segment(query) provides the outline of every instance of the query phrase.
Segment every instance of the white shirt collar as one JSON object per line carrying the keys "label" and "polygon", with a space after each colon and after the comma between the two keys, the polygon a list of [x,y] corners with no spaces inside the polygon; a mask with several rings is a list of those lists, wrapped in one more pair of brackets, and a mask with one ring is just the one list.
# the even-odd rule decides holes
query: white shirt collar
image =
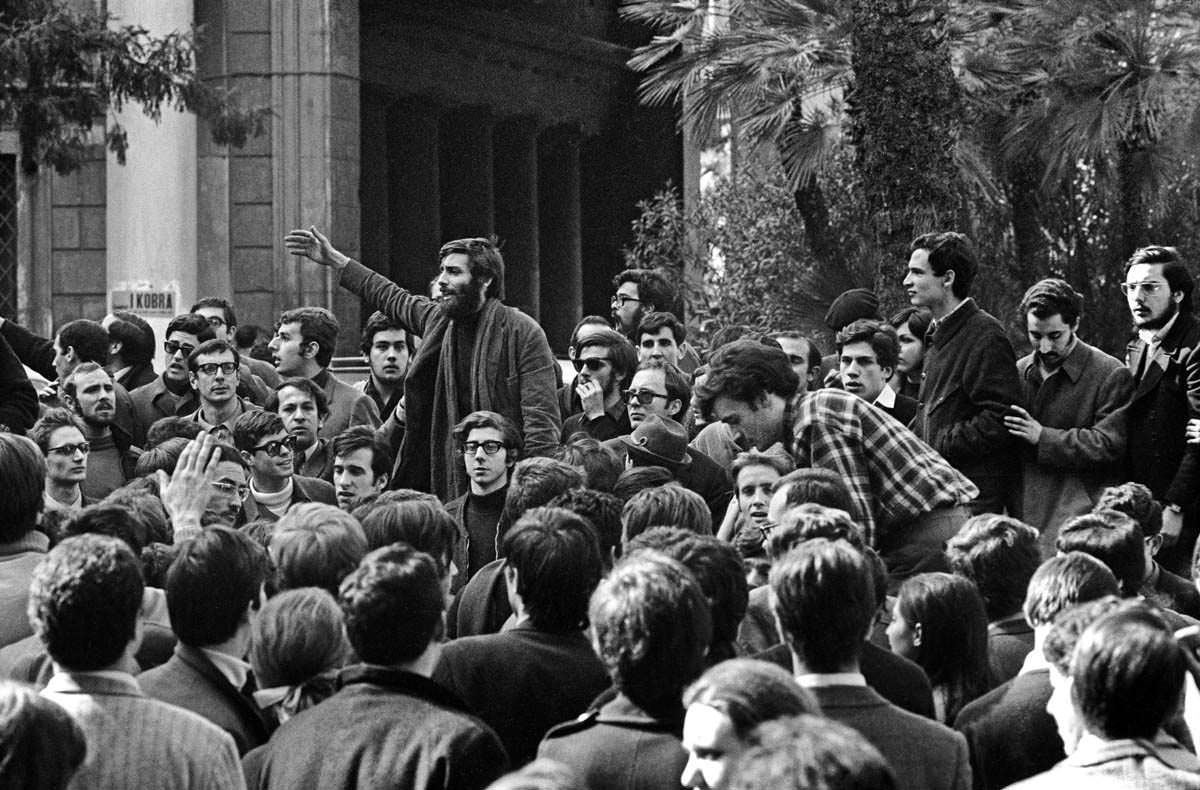
{"label": "white shirt collar", "polygon": [[204,648],[200,648],[201,652],[209,659],[214,666],[230,683],[236,689],[240,690],[245,686],[250,670],[250,665],[246,662],[231,655],[214,650]]}
{"label": "white shirt collar", "polygon": [[860,672],[848,672],[846,673],[813,673],[799,674],[795,676],[798,684],[805,688],[816,688],[832,686],[867,686],[864,675]]}
{"label": "white shirt collar", "polygon": [[873,404],[885,409],[890,409],[894,408],[896,397],[896,392],[886,381],[882,389]]}
{"label": "white shirt collar", "polygon": [[1037,671],[1049,670],[1051,666],[1040,649],[1035,648],[1028,653],[1018,674],[1022,675]]}

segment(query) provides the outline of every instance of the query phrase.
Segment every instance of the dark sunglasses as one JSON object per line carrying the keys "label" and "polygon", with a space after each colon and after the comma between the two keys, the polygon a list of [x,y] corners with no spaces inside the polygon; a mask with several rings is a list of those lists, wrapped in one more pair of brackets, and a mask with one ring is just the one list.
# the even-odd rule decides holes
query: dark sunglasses
{"label": "dark sunglasses", "polygon": [[649,406],[655,398],[669,399],[668,395],[659,393],[649,390],[638,390],[628,389],[623,393],[626,403],[632,403],[635,399],[641,406]]}
{"label": "dark sunglasses", "polygon": [[172,356],[181,351],[182,351],[185,357],[190,355],[195,350],[195,346],[190,345],[168,340],[163,343],[163,347],[166,352]]}
{"label": "dark sunglasses", "polygon": [[581,371],[585,366],[589,371],[594,372],[601,370],[606,365],[610,364],[609,358],[593,358],[595,357],[584,360],[573,360],[573,364],[576,371]]}
{"label": "dark sunglasses", "polygon": [[291,453],[295,450],[297,440],[295,436],[289,436],[283,439],[274,440],[252,448],[252,452],[265,451],[269,457],[278,457],[285,447]]}

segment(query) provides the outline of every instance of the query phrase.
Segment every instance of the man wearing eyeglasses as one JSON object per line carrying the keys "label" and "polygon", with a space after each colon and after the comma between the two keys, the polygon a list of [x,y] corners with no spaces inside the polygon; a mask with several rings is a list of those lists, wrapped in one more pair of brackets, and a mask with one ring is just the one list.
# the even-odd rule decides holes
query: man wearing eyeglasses
{"label": "man wearing eyeglasses", "polygon": [[1186,569],[1196,534],[1196,499],[1200,467],[1195,448],[1188,448],[1185,435],[1188,418],[1199,416],[1200,399],[1200,324],[1192,313],[1193,278],[1174,247],[1150,246],[1136,250],[1126,264],[1123,287],[1138,338],[1128,346],[1126,362],[1134,376],[1135,386],[1128,418],[1128,463],[1131,481],[1143,483],[1164,506],[1162,535],[1167,546],[1158,556],[1159,562],[1173,571]]}
{"label": "man wearing eyeglasses", "polygon": [[461,571],[457,584],[465,584],[480,568],[497,558],[497,528],[506,498],[512,468],[521,456],[522,440],[512,421],[497,413],[489,411],[478,411],[469,415],[454,428],[453,437],[458,444],[464,469],[470,480],[468,492],[446,504],[446,509],[460,526],[460,539],[455,551],[455,564]]}
{"label": "man wearing eyeglasses", "polygon": [[174,317],[168,324],[163,345],[164,355],[164,371],[155,380],[130,392],[133,412],[133,444],[144,447],[148,428],[161,418],[194,411],[197,405],[197,397],[190,383],[187,359],[203,343],[214,339],[214,334],[207,320],[198,315],[189,313]]}
{"label": "man wearing eyeglasses", "polygon": [[[234,346],[238,323],[232,304],[227,300],[220,297],[204,297],[191,306],[191,312],[202,316],[208,321],[216,339],[223,340]],[[250,397],[258,405],[265,406],[271,390],[279,385],[281,379],[274,367],[267,362],[244,355],[240,358],[239,375],[242,382],[250,384],[254,390]],[[262,380],[260,384],[254,380],[255,376]]]}
{"label": "man wearing eyeglasses", "polygon": [[294,503],[315,502],[337,506],[337,500],[333,486],[327,482],[294,474],[296,438],[290,434],[277,414],[261,410],[245,412],[236,419],[233,428],[233,443],[249,467],[250,477],[247,495],[244,499],[239,525],[260,519],[276,522]]}
{"label": "man wearing eyeglasses", "polygon": [[188,356],[189,381],[199,398],[198,408],[193,412],[184,416],[199,424],[203,429],[212,432],[222,443],[231,441],[233,426],[239,416],[249,410],[257,410],[259,407],[237,396],[237,392],[240,376],[240,355],[230,343],[224,340],[214,339],[203,343]]}
{"label": "man wearing eyeglasses", "polygon": [[567,418],[563,425],[562,438],[564,442],[577,432],[583,432],[601,442],[632,431],[623,397],[623,391],[637,364],[637,356],[633,347],[623,335],[611,330],[601,329],[588,335],[580,342],[572,362],[578,372],[575,389],[582,411]]}
{"label": "man wearing eyeglasses", "polygon": [[556,397],[558,368],[542,328],[526,314],[504,305],[504,260],[490,239],[473,238],[450,241],[439,250],[439,274],[435,284],[436,298],[408,292],[335,249],[315,227],[291,231],[284,240],[289,252],[336,270],[341,285],[361,297],[369,308],[382,311],[423,342],[413,358],[405,382],[406,431],[391,485],[429,491],[447,501],[466,492],[469,478],[456,457],[452,429],[464,416],[483,408],[497,412],[515,422],[529,455],[548,456],[558,448],[562,422]]}

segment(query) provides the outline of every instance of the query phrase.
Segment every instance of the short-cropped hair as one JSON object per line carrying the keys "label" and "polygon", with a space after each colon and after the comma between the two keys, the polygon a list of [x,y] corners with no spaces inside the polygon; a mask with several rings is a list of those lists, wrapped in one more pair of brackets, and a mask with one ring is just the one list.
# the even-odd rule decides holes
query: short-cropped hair
{"label": "short-cropped hair", "polygon": [[63,379],[62,386],[62,393],[73,399],[77,396],[77,379],[91,373],[98,372],[102,372],[112,382],[112,376],[100,363],[94,362],[85,362],[78,365]]}
{"label": "short-cropped hair", "polygon": [[806,713],[797,716],[769,721],[759,726],[748,739],[750,745],[737,759],[728,784],[730,790],[782,790],[786,788],[804,788],[808,790],[895,790],[897,783],[889,763],[871,743],[855,729],[825,717]]}
{"label": "short-cropped hair", "polygon": [[147,430],[145,446],[146,450],[152,449],[168,440],[181,437],[190,440],[196,438],[203,430],[199,423],[193,420],[178,416],[171,415],[154,421]]}
{"label": "short-cropped hair", "polygon": [[1108,487],[1102,491],[1093,510],[1111,510],[1123,513],[1134,519],[1141,527],[1144,538],[1149,538],[1161,533],[1163,509],[1161,504],[1155,500],[1149,488],[1142,483],[1128,482],[1120,485]]}
{"label": "short-cropped hair", "polygon": [[237,365],[241,365],[241,356],[234,345],[227,341],[219,339],[213,339],[202,342],[188,357],[187,365],[190,372],[195,374],[198,370],[200,356],[214,355],[229,352],[233,357],[233,362]]}
{"label": "short-cropped hair", "polygon": [[810,692],[800,686],[790,672],[770,662],[745,658],[737,658],[723,661],[711,667],[684,691],[682,699],[685,708],[694,704],[703,705],[719,711],[729,717],[736,739],[746,741],[755,727],[764,722],[805,713],[819,714],[819,705]]}
{"label": "short-cropped hair", "polygon": [[844,540],[857,550],[861,551],[865,544],[861,529],[845,511],[816,504],[802,504],[785,512],[776,528],[771,533],[767,541],[767,554],[772,559],[779,559],[802,542],[816,538],[831,540]]}
{"label": "short-cropped hair", "polygon": [[803,467],[787,474],[775,483],[774,488],[776,492],[786,487],[785,503],[788,508],[810,503],[849,512],[853,506],[850,490],[844,479],[832,470],[816,467]]}
{"label": "short-cropped hair", "polygon": [[144,587],[140,560],[123,541],[107,536],[90,534],[67,538],[52,549],[35,568],[30,586],[27,613],[34,631],[53,660],[66,669],[80,672],[106,669],[120,659],[133,638],[142,602]]}
{"label": "short-cropped hair", "polygon": [[1075,326],[1083,312],[1083,296],[1074,290],[1068,282],[1059,278],[1047,278],[1036,283],[1025,292],[1019,308],[1019,318],[1023,327],[1027,315],[1031,313],[1037,318],[1044,320],[1059,314],[1067,326]]}
{"label": "short-cropped hair", "polygon": [[612,559],[619,551],[621,544],[621,501],[611,494],[587,488],[569,489],[548,502],[549,507],[564,508],[586,519],[596,530],[603,562],[606,567],[610,566]]}
{"label": "short-cropped hair", "polygon": [[1048,559],[1039,566],[1030,579],[1023,608],[1026,620],[1033,628],[1050,625],[1060,613],[1076,605],[1111,595],[1119,595],[1119,583],[1110,569],[1100,561],[1086,553],[1075,551]]}
{"label": "short-cropped hair", "polygon": [[617,689],[642,708],[654,708],[679,699],[683,689],[700,674],[704,665],[705,651],[711,640],[712,623],[708,604],[697,580],[681,563],[657,553],[648,551],[622,560],[598,585],[590,600],[589,615],[594,647]]}
{"label": "short-cropped hair", "polygon": [[839,356],[844,346],[856,343],[867,343],[871,348],[880,367],[894,370],[898,361],[900,348],[897,334],[894,328],[888,324],[878,320],[860,319],[850,324],[836,334],[836,349]]}
{"label": "short-cropped hair", "polygon": [[604,570],[596,529],[583,518],[563,508],[541,507],[527,511],[503,537],[502,550],[506,565],[517,573],[517,591],[534,628],[551,633],[567,633],[586,628],[589,599]]}
{"label": "short-cropped hair", "polygon": [[274,435],[285,431],[285,426],[278,414],[270,411],[256,409],[245,412],[238,416],[234,423],[232,435],[234,445],[239,451],[251,453],[264,437]]}
{"label": "short-cropped hair", "polygon": [[181,643],[194,647],[204,647],[225,642],[236,633],[249,606],[257,607],[261,591],[270,574],[270,560],[262,547],[248,536],[228,527],[211,526],[178,547],[176,557],[166,574],[165,592],[172,629]]}
{"label": "short-cropped hair", "polygon": [[850,662],[858,658],[875,613],[876,603],[871,570],[863,554],[845,542],[817,538],[801,543],[776,562],[770,573],[770,583],[776,616],[786,643],[804,662],[809,671],[820,673],[840,672]]}
{"label": "short-cropped hair", "polygon": [[[690,378],[678,366],[660,358],[651,358],[642,361],[638,364],[637,371],[658,370],[663,371],[664,385],[668,399],[680,401],[685,412],[691,401],[693,391]],[[682,421],[682,412],[679,420]]]}
{"label": "short-cropped hair", "polygon": [[401,543],[373,550],[341,584],[339,602],[345,619],[347,636],[359,659],[367,663],[388,666],[410,662],[420,657],[435,638],[440,638],[443,620],[444,596],[435,561],[428,555]]}
{"label": "short-cropped hair", "polygon": [[62,326],[58,331],[57,346],[65,353],[70,347],[74,349],[76,356],[81,362],[103,364],[107,362],[109,343],[108,333],[100,323],[86,319],[76,319]]}
{"label": "short-cropped hair", "polygon": [[0,480],[4,481],[8,493],[0,499],[0,542],[12,542],[36,528],[39,516],[43,510],[46,472],[46,464],[44,456],[35,443],[28,438],[8,433],[0,433]]}
{"label": "short-cropped hair", "polygon": [[612,493],[625,504],[641,491],[665,485],[675,481],[673,473],[664,467],[656,466],[642,466],[628,468],[621,473],[613,487]]}
{"label": "short-cropped hair", "polygon": [[62,428],[75,428],[83,433],[85,429],[83,422],[72,410],[62,407],[48,408],[25,435],[36,444],[44,456],[49,452],[52,433]]}
{"label": "short-cropped hair", "polygon": [[401,331],[405,333],[404,341],[406,349],[410,356],[415,352],[415,345],[413,341],[413,337],[398,320],[381,311],[376,311],[371,314],[362,330],[360,348],[363,355],[368,355],[374,343],[375,335],[380,332],[389,331]]}
{"label": "short-cropped hair", "polygon": [[582,471],[585,485],[589,488],[598,491],[611,492],[623,469],[623,464],[615,452],[587,434],[578,431],[555,450],[553,457]]}
{"label": "short-cropped hair", "polygon": [[791,456],[783,452],[765,452],[756,449],[738,453],[734,458],[730,466],[730,478],[736,482],[738,474],[745,468],[755,466],[764,466],[775,470],[782,478],[795,470],[795,463]]}
{"label": "short-cropped hair", "polygon": [[1186,661],[1182,649],[1161,616],[1149,606],[1139,603],[1108,614],[1090,626],[1080,637],[1071,661],[1072,703],[1088,730],[1107,740],[1154,738],[1158,730],[1179,706],[1186,671]]}
{"label": "short-cropped hair", "polygon": [[964,299],[970,294],[970,287],[978,271],[978,261],[970,240],[961,233],[947,231],[926,233],[915,238],[910,245],[910,253],[922,249],[927,251],[929,264],[932,273],[940,277],[950,271],[955,272],[955,279],[951,286],[953,294],[960,299]]}
{"label": "short-cropped hair", "polygon": [[107,323],[106,330],[111,342],[121,343],[120,358],[125,364],[131,366],[151,366],[155,352],[156,342],[154,331],[145,320],[135,314],[123,310],[112,313],[113,319]]}
{"label": "short-cropped hair", "polygon": [[259,687],[299,686],[319,675],[341,668],[350,656],[350,647],[344,632],[343,615],[335,599],[326,591],[318,588],[306,587],[283,592],[273,597],[264,605],[253,623],[249,659]]}
{"label": "short-cropped hair", "polygon": [[1064,677],[1069,676],[1072,657],[1079,638],[1090,625],[1105,615],[1124,606],[1135,605],[1114,595],[1107,595],[1097,599],[1085,602],[1062,611],[1055,619],[1044,640],[1042,650],[1044,658]]}
{"label": "short-cropped hair", "polygon": [[275,581],[279,590],[316,586],[335,594],[346,575],[355,569],[368,551],[367,542],[362,526],[353,516],[333,506],[319,503],[302,503],[294,506],[277,521],[269,543],[269,550],[276,568]]}
{"label": "short-cropped hair", "polygon": [[1109,567],[1120,582],[1123,596],[1129,597],[1137,593],[1145,575],[1144,537],[1138,523],[1126,514],[1116,511],[1096,511],[1070,519],[1061,528],[1055,545],[1059,552],[1081,551],[1095,557]]}
{"label": "short-cropped hair", "polygon": [[700,495],[676,483],[645,489],[636,494],[625,503],[622,510],[623,542],[627,544],[632,539],[651,527],[662,526],[678,527],[693,533],[705,535],[712,535],[712,516],[707,504]]}
{"label": "short-cropped hair", "polygon": [[215,338],[215,334],[211,326],[206,318],[194,313],[189,313],[176,316],[168,323],[164,337],[165,341],[173,332],[181,332],[195,336],[198,343],[203,343]]}
{"label": "short-cropped hair", "polygon": [[344,457],[358,450],[366,448],[371,450],[372,454],[371,470],[376,479],[382,476],[391,474],[393,463],[392,453],[388,443],[367,425],[356,425],[348,428],[337,435],[333,441],[333,452],[335,457]]}
{"label": "short-cropped hair", "polygon": [[550,500],[569,489],[583,487],[583,476],[578,470],[565,462],[543,457],[535,457],[521,460],[514,466],[509,479],[509,485],[500,521],[501,533],[529,509],[547,504]]}
{"label": "short-cropped hair", "polygon": [[0,680],[0,738],[5,746],[0,759],[0,787],[33,790],[57,790],[65,787],[85,760],[87,745],[83,731],[67,711],[52,700],[41,696],[35,688],[9,680]]}
{"label": "short-cropped hair", "polygon": [[299,323],[302,344],[315,343],[319,347],[314,361],[322,368],[328,367],[332,359],[341,325],[333,314],[325,308],[308,306],[297,308],[283,312],[280,317],[279,324]]}
{"label": "short-cropped hair", "polygon": [[452,435],[457,444],[461,445],[473,430],[487,428],[497,430],[501,435],[503,443],[508,452],[507,457],[509,461],[514,461],[520,458],[524,448],[524,438],[514,422],[509,418],[494,411],[480,410],[467,415],[453,428]]}
{"label": "short-cropped hair", "polygon": [[404,542],[416,549],[433,557],[439,563],[439,571],[443,574],[448,571],[448,561],[453,558],[455,546],[459,539],[459,525],[440,503],[421,500],[411,500],[400,502],[377,500],[356,510],[352,513],[361,523],[368,551],[398,542]]}
{"label": "short-cropped hair", "polygon": [[713,662],[736,656],[734,646],[739,626],[745,615],[748,603],[748,588],[741,556],[731,544],[712,535],[701,535],[675,527],[656,527],[643,532],[626,546],[626,555],[642,550],[656,551],[680,562],[695,576],[710,605],[713,631],[707,660]]}
{"label": "short-cropped hair", "polygon": [[993,514],[981,514],[968,520],[954,537],[948,541],[945,553],[950,569],[955,573],[973,582],[983,598],[988,620],[993,621],[1012,615],[1021,609],[1029,582],[1041,562],[1038,543],[1038,532],[1032,527],[1014,518]]}
{"label": "short-cropped hair", "polygon": [[686,339],[686,326],[674,314],[665,310],[660,310],[644,314],[637,327],[634,336],[640,344],[643,334],[657,335],[663,328],[669,328],[677,345],[682,345]]}
{"label": "short-cropped hair", "polygon": [[274,396],[269,406],[271,410],[278,413],[279,395],[285,388],[292,388],[301,391],[314,401],[319,418],[326,418],[329,412],[328,399],[323,389],[311,379],[302,377],[290,377],[282,380],[274,389]]}

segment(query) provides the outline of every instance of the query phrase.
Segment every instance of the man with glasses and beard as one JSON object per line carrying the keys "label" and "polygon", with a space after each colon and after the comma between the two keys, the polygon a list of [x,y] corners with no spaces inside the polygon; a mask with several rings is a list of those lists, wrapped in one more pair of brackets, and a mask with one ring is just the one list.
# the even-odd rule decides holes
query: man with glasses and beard
{"label": "man with glasses and beard", "polygon": [[99,501],[134,477],[134,465],[140,452],[131,446],[123,433],[114,433],[112,426],[116,411],[115,386],[110,374],[97,363],[89,362],[78,366],[68,375],[63,384],[62,401],[83,421],[85,438],[91,448],[87,456],[87,475],[81,486],[83,497]]}
{"label": "man with glasses and beard", "polygon": [[335,270],[343,287],[360,296],[370,308],[382,311],[423,342],[414,356],[405,383],[406,432],[391,485],[433,492],[446,502],[466,492],[468,481],[464,466],[456,461],[452,427],[468,414],[485,409],[503,414],[518,426],[528,455],[547,456],[557,448],[562,427],[556,396],[557,365],[542,329],[530,316],[504,305],[504,261],[492,240],[480,238],[456,240],[443,245],[439,252],[440,273],[434,284],[435,299],[408,292],[335,249],[326,237],[314,228],[293,230],[284,240],[289,252]]}
{"label": "man with glasses and beard", "polygon": [[1148,246],[1135,251],[1125,266],[1124,291],[1138,337],[1129,345],[1126,362],[1134,376],[1134,391],[1129,411],[1127,456],[1130,480],[1145,484],[1164,506],[1162,534],[1166,544],[1178,543],[1163,550],[1156,559],[1172,571],[1186,569],[1196,535],[1196,510],[1197,480],[1200,475],[1195,449],[1186,447],[1185,433],[1188,418],[1198,416],[1195,405],[1200,404],[1200,379],[1195,373],[1200,362],[1200,324],[1192,313],[1193,278],[1174,247]]}
{"label": "man with glasses and beard", "polygon": [[294,474],[296,438],[290,434],[277,414],[265,411],[249,411],[238,417],[233,427],[233,442],[250,469],[249,493],[244,499],[239,525],[261,519],[276,521],[294,504],[304,502],[315,502],[337,506],[337,500],[333,486],[325,481]]}
{"label": "man with glasses and beard", "polygon": [[623,336],[612,330],[602,329],[586,337],[580,344],[572,361],[578,373],[575,387],[583,411],[564,420],[562,436],[564,442],[577,432],[583,432],[599,441],[630,433],[632,429],[622,393],[637,366],[637,355],[631,343]]}

